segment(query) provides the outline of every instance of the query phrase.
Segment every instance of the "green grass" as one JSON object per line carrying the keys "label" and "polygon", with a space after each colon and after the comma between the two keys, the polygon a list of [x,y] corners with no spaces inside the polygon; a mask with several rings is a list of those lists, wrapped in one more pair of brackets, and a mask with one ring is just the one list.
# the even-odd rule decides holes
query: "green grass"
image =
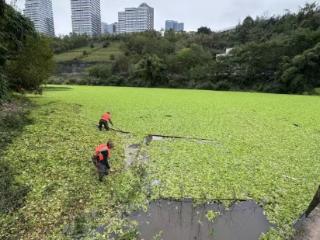
{"label": "green grass", "polygon": [[99,50],[101,48],[100,44],[98,47],[98,45],[93,48],[89,47],[91,46],[85,47],[84,47],[72,50],[64,53],[56,54],[54,57],[54,61],[56,62],[60,62],[71,61],[76,59],[80,59],[84,58],[83,52],[85,51],[89,54],[92,52]]}
{"label": "green grass", "polygon": [[111,43],[109,47],[105,48],[102,48],[97,51],[94,52],[83,59],[84,61],[91,62],[106,62],[110,61],[110,56],[113,55],[116,57],[120,54],[121,54],[120,45],[120,43],[114,42],[116,43]]}
{"label": "green grass", "polygon": [[69,51],[69,52],[58,54],[54,56],[54,61],[56,62],[60,62],[71,61],[78,58],[82,56],[83,52],[81,51]]}
{"label": "green grass", "polygon": [[[72,50],[64,53],[57,54],[53,57],[55,62],[60,62],[71,61],[76,59],[87,62],[106,62],[110,61],[110,56],[112,55],[116,56],[120,54],[121,52],[119,48],[120,48],[120,43],[114,42],[112,42],[109,47],[105,48],[102,47],[102,44],[95,44],[94,48],[89,47],[84,47]],[[88,55],[84,56],[82,52],[86,51]]]}
{"label": "green grass", "polygon": [[[15,168],[19,170],[18,180],[29,185],[33,190],[28,196],[25,207],[17,213],[22,214],[27,223],[23,237],[29,239],[35,236],[47,237],[60,236],[65,223],[72,223],[76,218],[95,209],[101,209],[104,214],[102,222],[115,228],[122,224],[119,216],[112,206],[116,202],[119,209],[132,203],[144,202],[144,197],[141,190],[137,191],[141,183],[135,169],[124,170],[124,145],[129,143],[139,143],[148,134],[158,134],[212,139],[212,142],[204,143],[198,141],[172,140],[151,143],[142,149],[150,154],[150,160],[144,168],[148,175],[143,184],[142,189],[147,188],[153,180],[160,180],[161,185],[153,187],[152,198],[167,197],[179,198],[190,197],[201,200],[234,198],[241,199],[253,199],[262,204],[269,219],[278,226],[278,234],[284,236],[291,230],[291,225],[308,206],[320,182],[319,170],[320,166],[320,98],[316,96],[300,96],[246,93],[182,90],[94,87],[73,87],[51,86],[42,97],[31,98],[39,107],[31,113],[35,123],[25,128],[21,135],[5,152],[4,159],[12,163]],[[109,178],[107,184],[98,188],[93,169],[87,161],[95,145],[109,138],[114,139],[117,146],[112,163],[117,171],[123,172]],[[115,127],[134,133],[134,137],[129,139],[116,133],[101,133],[96,131],[95,125],[103,111],[112,111]],[[55,189],[45,199],[43,194],[46,188]],[[130,198],[128,195],[139,191],[142,193]],[[88,220],[87,228],[94,226],[94,222]],[[112,203],[104,205],[105,201]]]}

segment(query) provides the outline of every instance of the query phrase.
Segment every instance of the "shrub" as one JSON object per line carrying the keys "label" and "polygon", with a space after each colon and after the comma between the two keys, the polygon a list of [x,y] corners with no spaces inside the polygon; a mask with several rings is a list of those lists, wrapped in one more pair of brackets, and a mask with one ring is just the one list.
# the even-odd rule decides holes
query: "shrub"
{"label": "shrub", "polygon": [[128,57],[124,55],[119,55],[115,60],[112,65],[112,73],[115,74],[119,74],[123,75],[124,74],[128,74],[130,65],[129,59]]}
{"label": "shrub", "polygon": [[214,85],[214,89],[217,90],[226,90],[224,91],[229,90],[231,89],[231,85],[230,82],[226,81],[220,81],[215,84]]}
{"label": "shrub", "polygon": [[102,65],[97,65],[90,68],[89,71],[89,76],[92,77],[100,79],[105,79],[109,78],[112,74],[112,72],[111,65],[107,64],[100,64]]}
{"label": "shrub", "polygon": [[110,42],[104,42],[103,44],[103,48],[108,48],[110,46]]}
{"label": "shrub", "polygon": [[206,82],[202,82],[195,85],[195,88],[198,89],[213,90],[215,86],[209,81],[204,81]]}
{"label": "shrub", "polygon": [[24,47],[14,60],[8,62],[8,66],[6,68],[9,80],[9,86],[13,89],[19,92],[26,90],[36,90],[40,88],[42,84],[46,82],[51,74],[53,69],[54,65],[52,58],[53,54],[50,48],[48,39],[37,35],[27,37],[25,46]]}

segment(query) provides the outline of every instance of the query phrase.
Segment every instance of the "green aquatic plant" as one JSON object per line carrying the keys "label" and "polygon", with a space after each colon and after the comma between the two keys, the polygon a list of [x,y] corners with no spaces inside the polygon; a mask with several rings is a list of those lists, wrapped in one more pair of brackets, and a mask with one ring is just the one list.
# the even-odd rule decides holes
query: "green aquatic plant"
{"label": "green aquatic plant", "polygon": [[[213,200],[228,204],[237,200],[253,200],[262,205],[268,218],[276,227],[273,234],[285,238],[291,231],[292,224],[308,206],[320,182],[319,172],[320,166],[320,111],[320,98],[313,96],[300,96],[184,90],[144,89],[99,87],[49,86],[42,97],[28,96],[36,106],[29,116],[32,121],[22,129],[20,134],[2,150],[1,161],[8,163],[16,172],[14,182],[28,189],[23,206],[10,214],[0,214],[0,238],[8,239],[8,233],[22,239],[67,238],[84,229],[85,235],[94,238],[116,234],[120,235],[127,223],[123,218],[123,212],[145,207],[149,200],[160,198],[192,198],[199,202]],[[102,185],[98,183],[95,170],[90,160],[94,147],[109,139],[113,139],[116,145],[111,162],[114,171]],[[124,149],[129,144],[138,143],[142,144],[144,137],[150,134],[209,139],[205,141],[190,139],[165,139],[152,141],[148,146],[142,145],[140,155],[132,166],[126,166]],[[130,135],[114,132],[99,132],[96,127],[99,118],[104,111],[112,112],[115,128],[133,133]],[[94,230],[101,225],[107,225],[105,233],[99,234]],[[89,217],[96,212],[97,218]]]}

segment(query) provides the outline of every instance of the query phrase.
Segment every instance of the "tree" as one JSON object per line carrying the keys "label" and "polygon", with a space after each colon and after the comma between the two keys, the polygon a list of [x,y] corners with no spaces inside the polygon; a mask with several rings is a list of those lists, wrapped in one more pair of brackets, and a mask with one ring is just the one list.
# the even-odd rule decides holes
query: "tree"
{"label": "tree", "polygon": [[295,93],[302,93],[305,91],[311,91],[316,87],[320,87],[320,42],[312,48],[305,51],[301,54],[296,56],[291,60],[287,59],[288,61],[285,65],[284,63],[280,76],[280,80],[284,85],[286,92]]}
{"label": "tree", "polygon": [[130,35],[126,40],[124,45],[125,49],[129,54],[134,55],[141,55],[150,54],[150,55],[154,54],[160,56],[162,56],[166,54],[174,52],[174,48],[172,44],[170,43],[168,39],[164,38],[161,37],[161,35],[155,32],[146,32],[142,33],[138,33]]}
{"label": "tree", "polygon": [[314,2],[315,3],[308,4],[308,3],[302,8],[300,10],[297,17],[298,19],[299,25],[304,28],[309,28],[315,30],[319,28],[320,22],[320,9],[318,5]]}
{"label": "tree", "polygon": [[176,57],[177,64],[179,65],[181,70],[189,69],[199,64],[202,64],[207,62],[211,60],[212,59],[210,53],[204,50],[202,46],[196,44],[192,44],[190,47],[181,49],[181,50],[177,52]]}
{"label": "tree", "polygon": [[41,89],[41,84],[45,83],[51,74],[53,69],[53,62],[52,58],[53,54],[49,44],[50,44],[48,39],[41,36],[37,35],[27,37],[25,46],[23,47],[22,51],[18,54],[14,60],[9,60],[7,68],[9,79],[9,85],[12,89],[20,92],[26,90],[37,91]]}
{"label": "tree", "polygon": [[4,100],[7,96],[8,86],[8,78],[7,73],[5,67],[8,60],[14,58],[18,54],[25,43],[26,36],[35,33],[34,29],[30,21],[25,18],[18,12],[8,5],[2,0],[0,0],[0,100]]}
{"label": "tree", "polygon": [[200,34],[211,34],[212,32],[210,28],[206,27],[200,27],[199,29],[198,27],[197,33]]}
{"label": "tree", "polygon": [[54,38],[52,42],[51,41],[51,46],[53,49],[54,53],[59,53],[81,47],[87,46],[90,44],[91,38],[88,36],[84,34],[85,35],[78,35],[74,33],[71,33],[70,35],[62,37],[63,38]]}
{"label": "tree", "polygon": [[5,6],[5,0],[0,0],[0,18],[3,17],[5,9],[6,4]]}
{"label": "tree", "polygon": [[128,57],[127,57],[123,55],[119,55],[115,60],[112,65],[112,72],[113,74],[128,75],[129,71],[129,67],[130,65]]}
{"label": "tree", "polygon": [[[0,101],[4,99],[6,97],[7,87],[7,86],[3,71],[3,67],[5,63],[6,59],[5,57],[7,52],[5,47],[3,46],[1,36],[0,38],[0,78]],[[1,33],[2,28],[4,20],[5,2],[4,0],[0,0],[0,33]]]}
{"label": "tree", "polygon": [[111,65],[107,64],[103,64],[99,65],[96,65],[89,69],[89,76],[100,79],[107,79],[112,76],[112,72]]}
{"label": "tree", "polygon": [[143,58],[136,64],[136,68],[135,71],[136,75],[144,81],[147,86],[158,86],[165,85],[166,75],[165,70],[165,66],[162,61],[158,56],[154,55],[148,55]]}

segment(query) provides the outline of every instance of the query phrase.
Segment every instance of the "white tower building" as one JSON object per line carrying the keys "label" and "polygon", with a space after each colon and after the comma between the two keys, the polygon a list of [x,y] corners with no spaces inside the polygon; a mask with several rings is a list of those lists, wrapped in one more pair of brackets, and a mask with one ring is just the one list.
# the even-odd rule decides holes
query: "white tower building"
{"label": "white tower building", "polygon": [[80,34],[78,35],[86,34],[89,36],[96,36],[101,34],[101,19],[100,4],[100,0],[71,0],[72,23],[72,27],[73,33]]}
{"label": "white tower building", "polygon": [[152,30],[154,29],[154,8],[151,7],[145,3],[143,3],[137,8],[126,8],[125,11],[121,12],[118,13],[118,24],[117,33],[125,33],[142,32]]}
{"label": "white tower building", "polygon": [[50,0],[26,0],[25,3],[24,15],[32,21],[37,31],[48,36],[54,37],[55,36],[54,25],[53,14],[52,5],[52,1]]}

